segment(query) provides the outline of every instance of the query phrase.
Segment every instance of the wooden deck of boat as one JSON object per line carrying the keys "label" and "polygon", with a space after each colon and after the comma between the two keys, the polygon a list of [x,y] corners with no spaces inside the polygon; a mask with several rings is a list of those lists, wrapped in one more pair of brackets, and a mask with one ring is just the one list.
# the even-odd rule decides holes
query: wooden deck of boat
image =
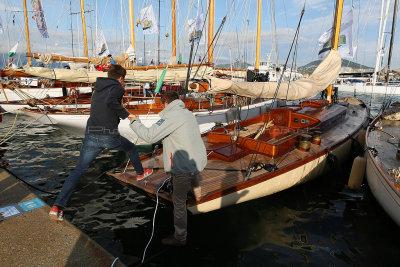
{"label": "wooden deck of boat", "polygon": [[[245,180],[246,172],[252,157],[252,153],[230,162],[209,157],[206,168],[200,173],[198,184],[194,191],[197,202],[205,201],[216,194],[224,194],[242,189],[244,183],[248,183],[261,177],[268,180],[277,174],[271,173],[270,177],[265,178],[269,172],[264,169],[252,172],[247,182]],[[311,155],[317,157],[325,154],[343,140],[355,134],[366,120],[367,116],[367,109],[359,105],[350,105],[345,116],[342,121],[343,123],[337,125],[322,133],[322,140],[321,145],[316,145],[312,144],[309,152],[302,152],[296,148],[280,157],[272,158],[262,154],[257,154],[256,159],[252,162],[261,162],[265,164],[276,164],[279,172],[285,168],[292,169],[301,165],[304,160],[309,159]],[[135,178],[135,173],[131,171],[124,173],[110,174],[122,182],[144,191],[150,194],[155,194],[158,188],[168,175],[163,172],[163,165],[162,154],[155,157],[143,159],[142,162],[144,168],[154,168],[155,173],[143,181],[137,181]],[[240,136],[249,136],[255,133],[265,124],[261,122],[250,126],[246,126],[240,132]],[[318,112],[310,109],[313,117],[320,119],[322,123],[334,112],[332,109],[323,109]],[[209,152],[215,144],[209,143],[206,136],[202,138]],[[160,192],[160,196],[167,199],[171,199],[167,192]],[[342,109],[343,105],[336,105],[335,109]]]}
{"label": "wooden deck of boat", "polygon": [[[400,121],[396,121],[382,120],[380,125],[375,125],[377,126],[373,130],[369,131],[368,138],[368,145],[375,149],[377,153],[376,162],[378,162],[378,166],[385,174],[390,169],[394,169],[399,168],[400,160],[396,159],[396,155],[398,147],[400,140]],[[397,190],[400,196],[400,184],[397,183],[395,178],[390,175],[384,176]]]}

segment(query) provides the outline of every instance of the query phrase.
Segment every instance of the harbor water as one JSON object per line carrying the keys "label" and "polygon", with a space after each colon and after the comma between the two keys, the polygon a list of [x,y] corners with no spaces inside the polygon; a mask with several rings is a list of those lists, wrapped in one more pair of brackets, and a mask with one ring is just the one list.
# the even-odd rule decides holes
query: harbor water
{"label": "harbor water", "polygon": [[[144,266],[352,266],[399,266],[400,229],[383,210],[372,195],[365,179],[360,190],[352,191],[346,186],[352,162],[348,162],[340,171],[336,170],[307,183],[273,195],[206,214],[189,216],[188,246],[173,248],[162,246],[161,239],[173,231],[172,207],[163,204],[159,205],[155,221],[155,233],[144,260]],[[129,266],[140,265],[145,247],[151,236],[155,201],[118,183],[103,173],[124,163],[126,156],[121,152],[109,151],[99,156],[82,179],[65,210],[65,217],[116,257]],[[0,142],[6,141],[0,146],[1,164],[23,180],[41,190],[31,189],[51,206],[55,198],[50,192],[58,192],[69,173],[77,163],[82,137],[72,135],[59,128],[42,124],[20,114],[5,114],[0,125]],[[372,115],[377,113],[384,99],[383,95],[360,95],[366,104],[371,107]]]}

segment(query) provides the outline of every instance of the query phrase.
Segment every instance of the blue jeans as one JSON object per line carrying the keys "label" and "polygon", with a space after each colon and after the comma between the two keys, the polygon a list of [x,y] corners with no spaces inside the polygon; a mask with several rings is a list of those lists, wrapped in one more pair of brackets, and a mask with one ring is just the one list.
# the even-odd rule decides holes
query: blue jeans
{"label": "blue jeans", "polygon": [[78,163],[75,169],[70,174],[63,185],[61,191],[53,205],[55,205],[64,208],[66,205],[76,187],[80,179],[87,170],[94,159],[105,149],[114,149],[125,152],[127,153],[137,174],[143,174],[144,171],[138,154],[136,150],[136,146],[124,137],[120,136],[114,136],[91,134],[86,134],[81,148]]}

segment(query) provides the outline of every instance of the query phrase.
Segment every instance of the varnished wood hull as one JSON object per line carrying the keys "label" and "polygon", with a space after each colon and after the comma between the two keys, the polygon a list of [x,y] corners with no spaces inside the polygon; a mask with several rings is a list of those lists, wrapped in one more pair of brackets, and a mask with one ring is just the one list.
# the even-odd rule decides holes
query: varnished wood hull
{"label": "varnished wood hull", "polygon": [[388,143],[387,141],[390,136],[386,132],[398,137],[400,137],[400,123],[391,129],[385,128],[383,125],[383,131],[374,129],[374,126],[380,121],[377,118],[368,129],[366,136],[366,145],[367,147],[376,149],[376,151],[369,148],[365,154],[367,160],[366,167],[366,175],[370,189],[373,194],[379,203],[389,216],[400,226],[400,184],[393,176],[388,173],[388,169],[400,167],[400,160],[396,160],[396,147]]}

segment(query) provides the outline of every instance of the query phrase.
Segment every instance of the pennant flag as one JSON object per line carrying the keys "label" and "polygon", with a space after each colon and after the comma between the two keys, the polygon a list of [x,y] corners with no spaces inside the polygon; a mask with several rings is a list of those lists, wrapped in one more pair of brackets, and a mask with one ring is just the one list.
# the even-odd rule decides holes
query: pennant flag
{"label": "pennant flag", "polygon": [[49,33],[48,35],[47,27],[45,19],[44,12],[42,8],[41,0],[31,0],[31,3],[33,8],[33,12],[34,14],[33,19],[36,21],[38,29],[40,32],[42,37],[45,38],[49,38]]}
{"label": "pennant flag", "polygon": [[97,55],[101,57],[106,56],[110,54],[105,38],[102,30],[101,29],[98,33],[97,37],[95,41],[95,45],[97,53]]}
{"label": "pennant flag", "polygon": [[16,49],[17,51],[18,45],[20,43],[16,43],[11,49],[8,54],[8,57],[13,57],[16,53]]}
{"label": "pennant flag", "polygon": [[1,17],[0,18],[0,34],[2,34],[4,30],[3,27],[3,25]]}
{"label": "pennant flag", "polygon": [[139,14],[139,18],[141,25],[142,23],[143,30],[143,34],[151,34],[158,33],[157,24],[152,5],[149,6],[144,8],[140,10]]}
{"label": "pennant flag", "polygon": [[[342,19],[341,23],[341,27],[339,37],[338,51],[339,51],[342,57],[353,58],[356,47],[352,47],[352,35],[353,13],[351,9]],[[332,48],[332,44],[333,28],[332,28],[327,31],[323,33],[320,37],[318,41],[319,49],[319,53],[318,55],[320,59],[324,58]]]}
{"label": "pennant flag", "polygon": [[166,74],[167,68],[162,72],[162,73],[159,80],[158,80],[155,91],[153,92],[158,93],[159,93],[160,90],[163,83],[164,78]]}
{"label": "pennant flag", "polygon": [[185,28],[186,31],[188,35],[189,41],[190,42],[194,39],[195,41],[199,41],[200,39],[200,43],[204,43],[205,41],[205,35],[202,34],[203,27],[204,23],[204,18],[203,14],[200,14],[200,15],[196,17],[193,19],[189,19]]}

